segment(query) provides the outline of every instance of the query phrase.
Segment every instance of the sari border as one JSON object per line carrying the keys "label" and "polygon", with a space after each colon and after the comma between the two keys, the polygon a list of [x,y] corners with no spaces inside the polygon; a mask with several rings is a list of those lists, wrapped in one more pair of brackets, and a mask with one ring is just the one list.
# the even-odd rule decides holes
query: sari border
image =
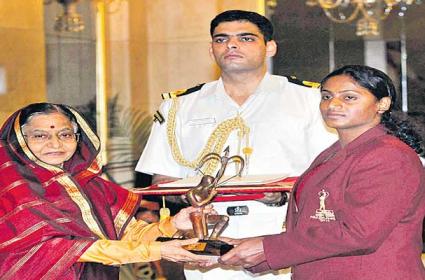
{"label": "sari border", "polygon": [[62,177],[58,178],[58,182],[63,185],[66,191],[70,197],[77,205],[80,209],[83,219],[86,224],[92,232],[102,239],[107,239],[96,220],[92,214],[92,210],[89,203],[79,190],[73,181],[67,176]]}
{"label": "sari border", "polygon": [[138,207],[138,203],[139,196],[133,192],[129,192],[126,200],[123,206],[119,211],[117,215],[114,220],[114,223],[117,235],[119,235],[124,225],[132,215],[134,210],[137,205]]}
{"label": "sari border", "polygon": [[19,205],[14,208],[13,210],[8,212],[0,218],[0,223],[4,222],[2,221],[13,215],[15,215],[19,213],[21,211],[28,208],[35,206],[41,205],[46,203],[45,201],[39,200],[33,200]]}
{"label": "sari border", "polygon": [[42,247],[43,243],[40,243],[30,249],[23,257],[10,268],[6,274],[2,276],[2,279],[7,280],[14,276],[17,272],[33,255],[37,253],[38,250]]}
{"label": "sari border", "polygon": [[21,185],[26,184],[26,181],[23,179],[19,179],[10,184],[0,191],[0,197],[4,195],[3,194]]}
{"label": "sari border", "polygon": [[[39,230],[48,224],[48,222],[46,221],[41,221],[33,226],[28,228],[19,235],[6,241],[2,243],[0,243],[0,249],[4,248],[27,237],[28,236]],[[53,220],[59,223],[64,223],[71,222],[72,220],[68,218],[61,218]]]}
{"label": "sari border", "polygon": [[100,141],[98,137],[96,136],[92,130],[87,124],[83,117],[76,111],[72,108],[71,107],[67,107],[74,115],[77,119],[77,121],[82,130],[84,130],[84,131],[91,142],[94,146],[97,151],[100,147]]}
{"label": "sari border", "polygon": [[0,172],[3,168],[4,169],[11,166],[16,165],[16,163],[12,161],[8,161],[6,162],[1,165],[0,166]]}
{"label": "sari border", "polygon": [[55,279],[59,279],[56,277],[60,276],[58,272],[62,272],[61,268],[71,261],[74,263],[72,260],[74,255],[80,256],[83,251],[87,246],[88,245],[94,241],[92,240],[83,240],[73,244],[61,258],[49,269],[41,279],[42,280]]}

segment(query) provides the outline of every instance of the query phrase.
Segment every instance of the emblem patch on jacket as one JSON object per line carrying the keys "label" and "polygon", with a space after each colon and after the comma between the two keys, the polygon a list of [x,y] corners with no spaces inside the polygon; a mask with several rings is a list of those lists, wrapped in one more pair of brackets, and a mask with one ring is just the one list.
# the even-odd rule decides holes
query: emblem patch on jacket
{"label": "emblem patch on jacket", "polygon": [[310,218],[319,220],[321,222],[328,222],[336,220],[335,217],[334,211],[326,209],[325,202],[329,195],[329,192],[328,192],[323,189],[318,193],[319,199],[319,209],[316,209],[315,215],[310,216]]}

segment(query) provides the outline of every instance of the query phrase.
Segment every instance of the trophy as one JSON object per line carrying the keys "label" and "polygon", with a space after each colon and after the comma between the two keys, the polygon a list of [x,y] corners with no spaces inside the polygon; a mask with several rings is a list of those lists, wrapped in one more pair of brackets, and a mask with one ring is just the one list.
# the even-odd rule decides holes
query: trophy
{"label": "trophy", "polygon": [[[205,155],[201,160],[197,168],[199,171],[208,161],[217,161],[220,167],[215,176],[208,175],[204,174],[199,184],[188,191],[185,196],[191,206],[198,208],[200,211],[190,213],[190,218],[193,228],[193,235],[200,240],[195,244],[185,246],[184,248],[196,254],[210,255],[219,256],[224,254],[233,248],[233,246],[217,239],[229,223],[229,217],[226,215],[216,215],[208,214],[203,212],[203,207],[211,202],[217,193],[217,188],[229,180],[237,176],[241,176],[245,164],[243,158],[237,155],[229,157],[229,147],[227,147],[222,156],[216,153],[210,153]],[[225,180],[221,181],[228,165],[232,163],[236,165],[236,170],[235,174]],[[160,238],[157,240],[170,240],[170,238]]]}

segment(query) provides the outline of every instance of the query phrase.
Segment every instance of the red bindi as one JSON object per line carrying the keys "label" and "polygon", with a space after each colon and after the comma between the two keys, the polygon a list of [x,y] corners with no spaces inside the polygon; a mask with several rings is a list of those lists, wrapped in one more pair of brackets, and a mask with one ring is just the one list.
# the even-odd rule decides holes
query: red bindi
{"label": "red bindi", "polygon": [[50,128],[53,129],[56,127],[53,125],[51,125]]}

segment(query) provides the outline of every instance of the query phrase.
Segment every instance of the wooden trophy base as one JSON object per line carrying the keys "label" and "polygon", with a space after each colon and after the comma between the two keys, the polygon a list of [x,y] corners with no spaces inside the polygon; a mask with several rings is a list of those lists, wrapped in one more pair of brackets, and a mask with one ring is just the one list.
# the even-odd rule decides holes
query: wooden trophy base
{"label": "wooden trophy base", "polygon": [[[233,248],[234,246],[219,240],[199,240],[197,243],[183,246],[183,248],[195,254],[204,255],[216,256],[220,256],[225,254]],[[160,237],[155,240],[162,242],[174,240],[182,238],[179,238]]]}

